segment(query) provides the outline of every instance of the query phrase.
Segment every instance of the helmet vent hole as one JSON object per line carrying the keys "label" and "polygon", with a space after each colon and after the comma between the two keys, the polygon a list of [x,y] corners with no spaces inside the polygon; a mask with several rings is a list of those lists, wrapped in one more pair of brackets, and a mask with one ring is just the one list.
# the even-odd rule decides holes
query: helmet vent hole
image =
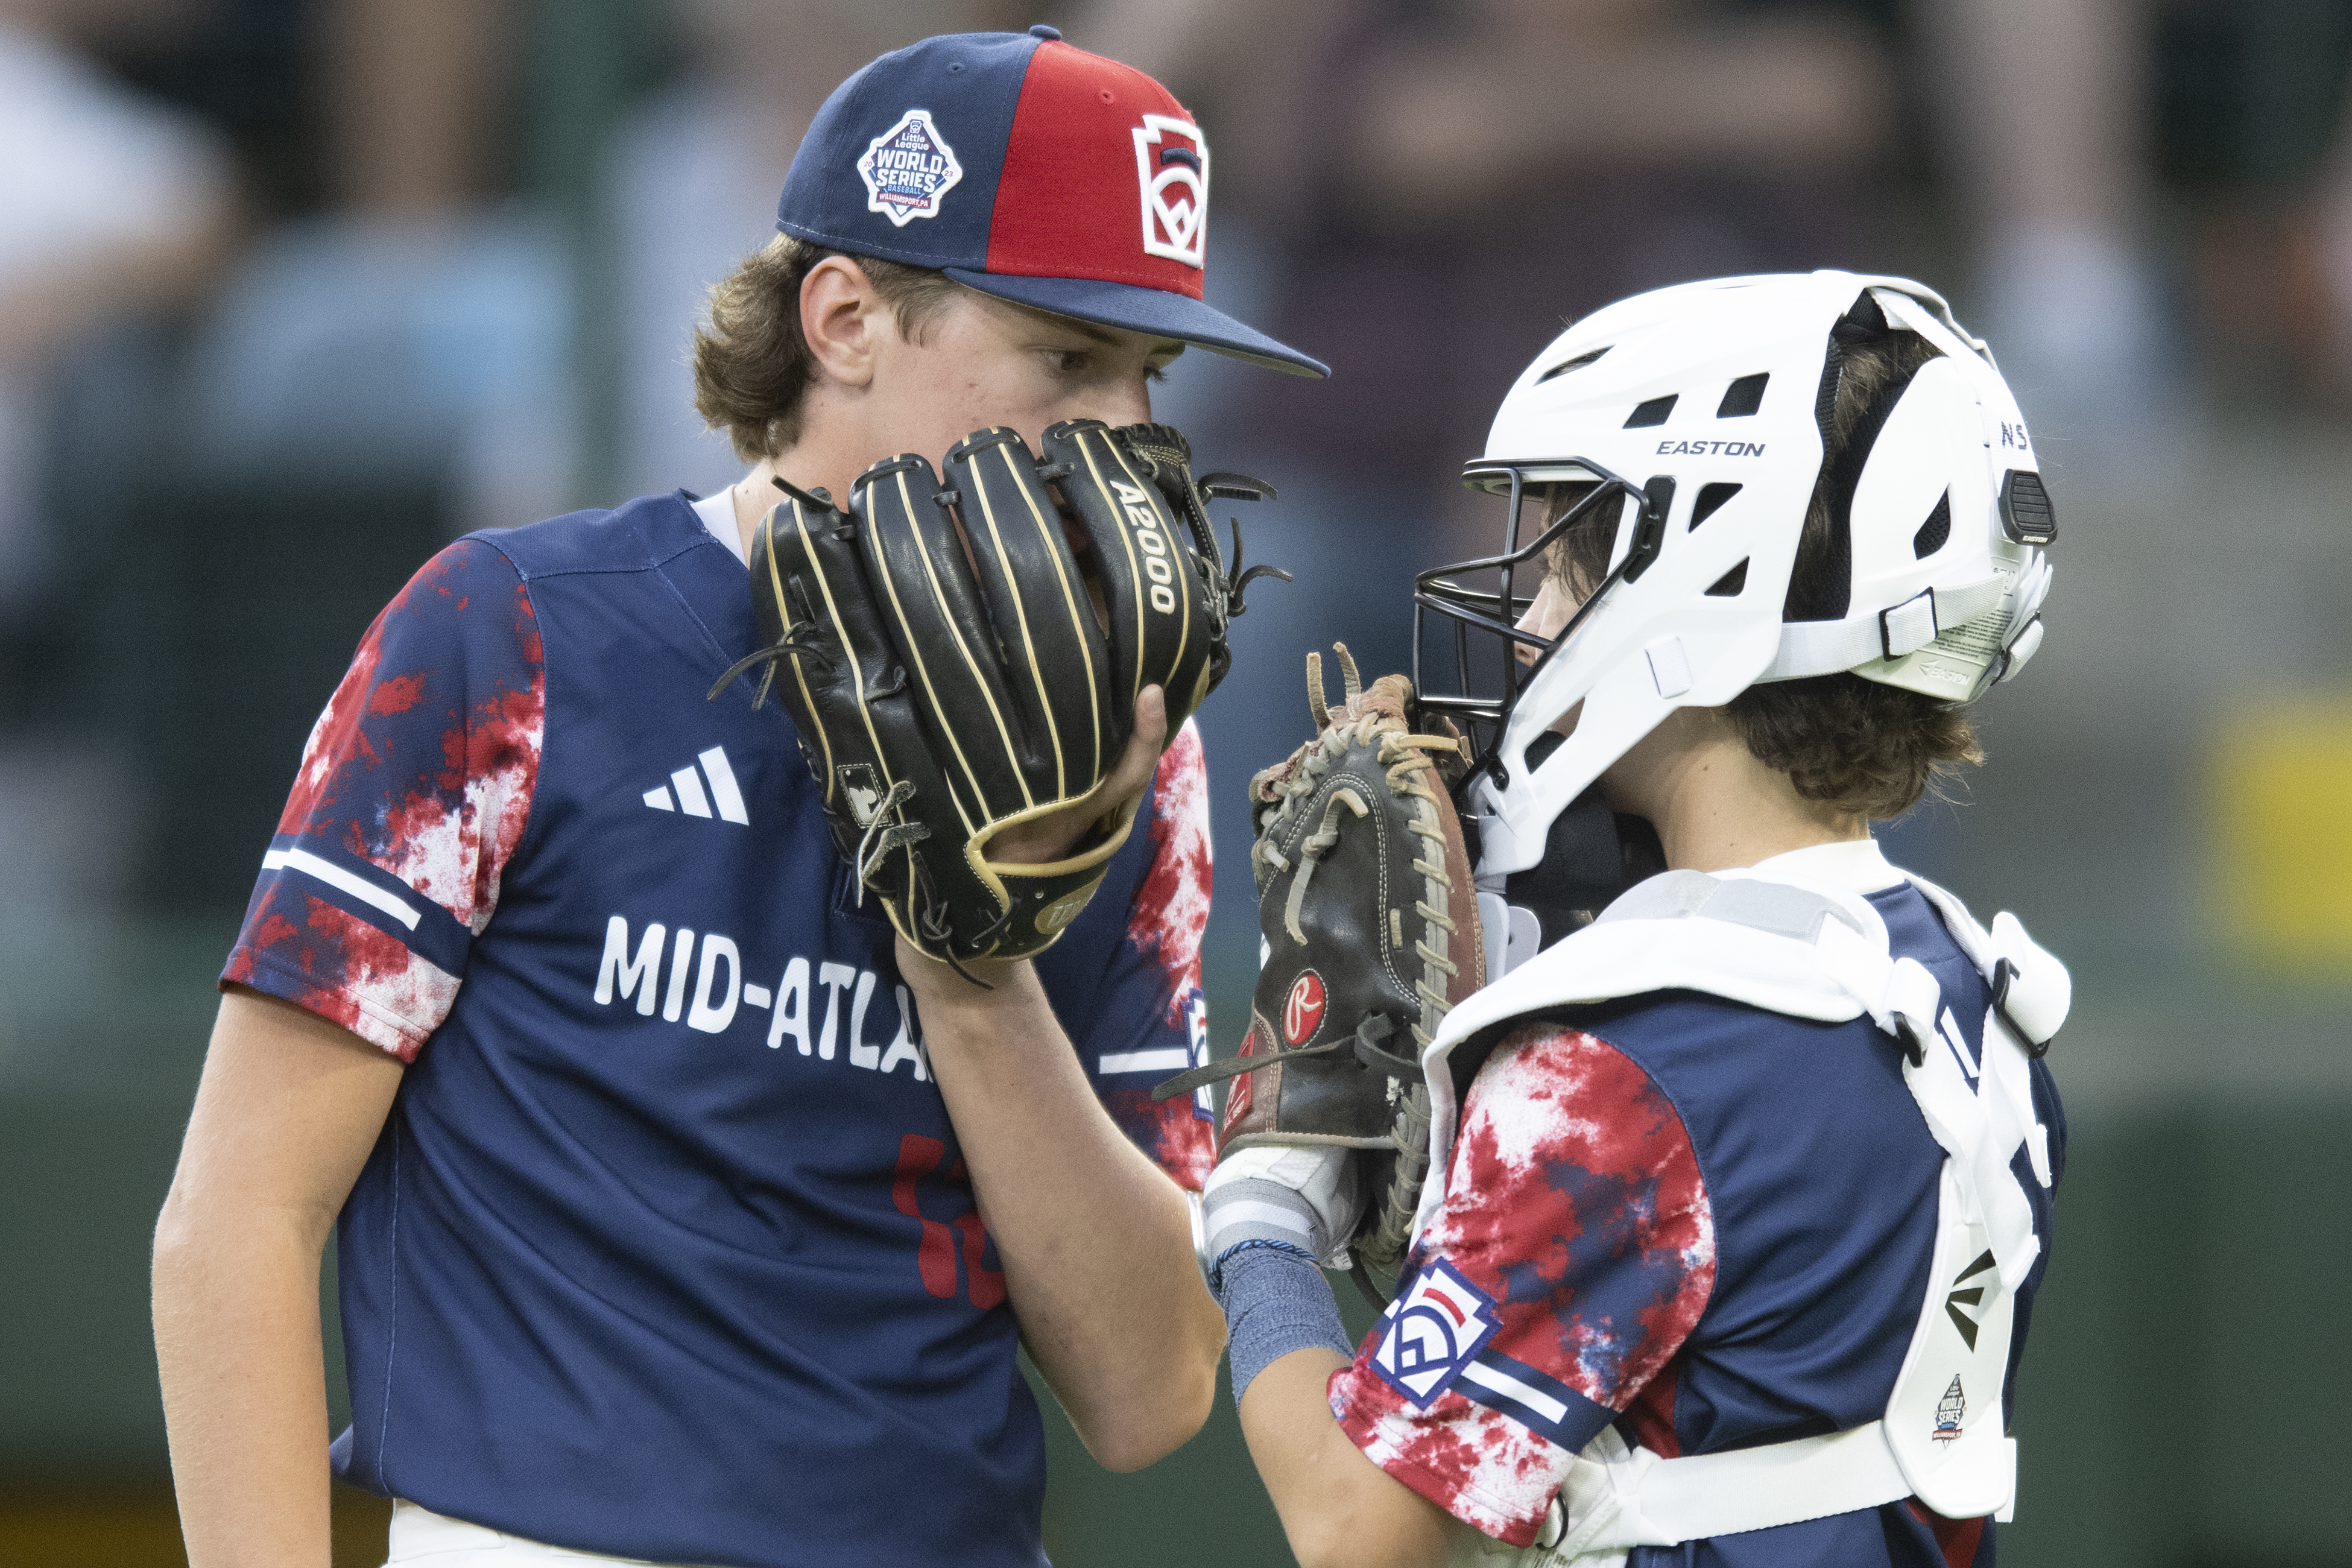
{"label": "helmet vent hole", "polygon": [[1744,488],[1738,482],[1716,482],[1703,487],[1696,499],[1688,529],[1695,530]]}
{"label": "helmet vent hole", "polygon": [[1623,428],[1634,428],[1662,426],[1666,422],[1677,400],[1677,394],[1641,403],[1633,412],[1625,422]]}
{"label": "helmet vent hole", "polygon": [[1610,345],[1586,353],[1552,367],[1537,378],[1537,384],[1541,384],[1574,370],[1580,369],[1593,363],[1609,352]]}
{"label": "helmet vent hole", "polygon": [[1759,412],[1769,378],[1769,373],[1759,373],[1737,379],[1730,384],[1717,409],[1717,418],[1749,416]]}
{"label": "helmet vent hole", "polygon": [[1705,592],[1707,596],[1738,596],[1744,589],[1749,561],[1744,559]]}
{"label": "helmet vent hole", "polygon": [[1915,559],[1924,559],[1940,550],[1948,540],[1951,530],[1951,512],[1948,489],[1914,536]]}

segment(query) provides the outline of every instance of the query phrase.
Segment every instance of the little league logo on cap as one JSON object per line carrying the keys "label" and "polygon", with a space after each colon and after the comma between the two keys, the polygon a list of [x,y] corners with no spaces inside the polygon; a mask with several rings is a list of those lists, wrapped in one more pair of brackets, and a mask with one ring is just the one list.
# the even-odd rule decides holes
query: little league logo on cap
{"label": "little league logo on cap", "polygon": [[1053,27],[1020,33],[936,37],[875,60],[844,83],[822,107],[796,155],[778,205],[780,230],[824,247],[936,268],[980,292],[1073,319],[1180,341],[1304,375],[1328,374],[1322,364],[1204,302],[1210,167],[1208,146],[1193,117],[1156,80],[1127,66],[1067,46]]}
{"label": "little league logo on cap", "polygon": [[1208,149],[1196,125],[1157,114],[1145,114],[1142,125],[1133,132],[1139,182],[1142,190],[1143,249],[1149,254],[1169,258],[1196,268],[1204,268],[1207,205]]}

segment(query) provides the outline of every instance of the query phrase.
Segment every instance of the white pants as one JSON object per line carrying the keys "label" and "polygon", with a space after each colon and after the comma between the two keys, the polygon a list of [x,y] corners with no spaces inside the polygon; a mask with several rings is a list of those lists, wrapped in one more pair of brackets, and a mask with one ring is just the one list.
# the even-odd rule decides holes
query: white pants
{"label": "white pants", "polygon": [[390,1526],[387,1568],[414,1563],[420,1568],[524,1568],[532,1564],[627,1563],[641,1568],[659,1568],[638,1559],[626,1559],[549,1545],[436,1513],[404,1500],[394,1500]]}

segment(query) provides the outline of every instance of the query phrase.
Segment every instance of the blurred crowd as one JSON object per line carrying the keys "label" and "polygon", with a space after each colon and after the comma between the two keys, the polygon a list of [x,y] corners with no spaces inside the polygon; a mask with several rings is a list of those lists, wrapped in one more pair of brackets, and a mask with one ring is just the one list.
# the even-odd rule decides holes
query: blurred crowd
{"label": "blurred crowd", "polygon": [[2352,7],[2325,0],[0,0],[0,848],[27,910],[105,900],[206,909],[238,902],[301,731],[368,615],[435,546],[457,533],[653,490],[724,485],[740,466],[692,413],[684,347],[706,287],[771,234],[773,199],[800,134],[830,88],[875,53],[930,32],[1055,22],[1070,40],[1158,74],[1198,111],[1215,152],[1212,295],[1335,365],[1328,386],[1229,374],[1194,354],[1167,387],[1165,415],[1300,493],[1297,540],[1392,548],[1407,566],[1460,552],[1469,513],[1452,482],[1510,376],[1563,321],[1627,292],[1690,277],[1827,266],[1909,272],[1940,283],[1995,348],[2058,467],[2149,447],[2220,406],[2337,418],[2352,405]]}
{"label": "blurred crowd", "polygon": [[[1248,559],[1291,567],[1234,626],[1237,679],[1202,710],[1223,877],[1204,952],[1215,1048],[1235,1046],[1257,951],[1240,783],[1307,737],[1299,656],[1344,637],[1370,673],[1405,664],[1413,570],[1486,551],[1497,522],[1454,482],[1511,379],[1564,322],[1633,291],[1696,277],[1832,266],[1920,277],[1990,342],[2028,416],[2063,521],[2052,647],[1983,717],[1994,761],[1967,799],[1895,824],[1896,854],[1990,910],[2014,905],[2074,968],[2079,1003],[2061,1059],[2080,1148],[2059,1243],[2072,1271],[2035,1328],[2045,1391],[2028,1416],[2049,1465],[2017,1561],[2078,1563],[2336,1561],[2352,1368],[2333,1317],[2350,1253],[2312,1245],[2352,1199],[2344,978],[2352,974],[2352,0],[0,0],[0,1557],[9,1557],[8,1487],[33,1474],[163,1473],[144,1286],[148,1237],[185,1117],[217,973],[312,721],[372,616],[437,547],[466,531],[738,478],[742,465],[693,414],[686,347],[708,287],[770,237],[783,172],[824,96],[875,54],[930,33],[1040,23],[1159,76],[1197,112],[1213,156],[1208,298],[1335,367],[1311,384],[1188,353],[1154,398],[1212,467],[1261,475],[1281,500],[1251,511]],[[2273,1436],[2251,1480],[2196,1501],[2142,1450],[2182,1401],[2260,1411]],[[1160,1517],[1078,1490],[1049,1523],[1076,1561],[1128,1561]],[[1230,1427],[1224,1452],[1160,1468],[1170,1540],[1196,1526],[1200,1496],[1259,1496]],[[2297,975],[2210,960],[2300,942],[2318,957]],[[2187,1360],[2179,1325],[2230,1322]],[[1071,1440],[1056,1485],[1091,1474]]]}

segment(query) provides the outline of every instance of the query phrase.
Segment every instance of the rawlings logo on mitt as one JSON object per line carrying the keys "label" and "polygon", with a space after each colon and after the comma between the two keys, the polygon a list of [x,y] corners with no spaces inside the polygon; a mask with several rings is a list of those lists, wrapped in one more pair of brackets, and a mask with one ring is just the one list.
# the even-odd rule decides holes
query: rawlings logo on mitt
{"label": "rawlings logo on mitt", "polygon": [[755,534],[751,583],[763,647],[722,678],[766,665],[755,705],[773,685],[792,716],[837,847],[904,939],[928,955],[950,961],[1024,958],[1048,946],[1082,910],[1129,832],[1138,800],[1114,801],[1063,859],[1040,865],[995,860],[991,844],[1007,829],[1086,802],[1119,763],[1144,687],[1162,688],[1171,735],[1222,678],[1230,661],[1225,628],[1255,570],[1230,577],[1203,510],[1210,496],[1256,500],[1273,490],[1236,474],[1192,479],[1185,439],[1171,427],[1070,420],[1045,431],[1041,459],[1010,429],[976,432],[948,453],[945,485],[925,457],[906,454],[875,465],[856,479],[846,513],[821,492],[789,491]]}
{"label": "rawlings logo on mitt", "polygon": [[1250,784],[1257,834],[1251,854],[1265,954],[1241,1054],[1162,1082],[1153,1093],[1161,1100],[1222,1078],[1234,1078],[1221,1133],[1221,1151],[1263,1144],[1336,1144],[1368,1152],[1365,1176],[1373,1199],[1350,1245],[1367,1269],[1391,1276],[1402,1261],[1428,1161],[1429,1107],[1418,1058],[1447,1011],[1485,983],[1485,955],[1469,858],[1446,780],[1465,769],[1468,753],[1456,734],[1417,732],[1412,688],[1403,676],[1385,676],[1365,689],[1344,644],[1337,647],[1347,699],[1338,710],[1326,707],[1319,657],[1308,655],[1308,703],[1320,733],[1285,762],[1256,775]]}

